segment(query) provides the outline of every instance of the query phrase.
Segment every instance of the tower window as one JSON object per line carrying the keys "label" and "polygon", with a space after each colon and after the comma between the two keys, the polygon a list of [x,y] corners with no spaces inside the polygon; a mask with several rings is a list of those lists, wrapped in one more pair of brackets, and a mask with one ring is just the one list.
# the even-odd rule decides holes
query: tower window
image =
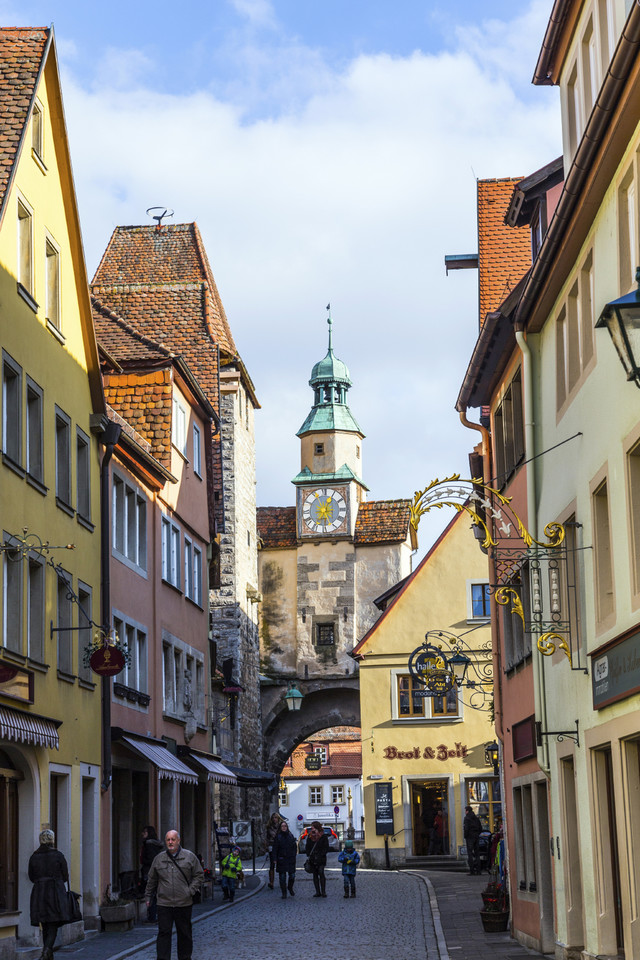
{"label": "tower window", "polygon": [[315,641],[317,646],[326,646],[333,645],[335,642],[334,623],[321,623],[316,625]]}
{"label": "tower window", "polygon": [[324,444],[322,443],[316,443],[314,446],[314,454],[318,456],[323,455],[324,455]]}

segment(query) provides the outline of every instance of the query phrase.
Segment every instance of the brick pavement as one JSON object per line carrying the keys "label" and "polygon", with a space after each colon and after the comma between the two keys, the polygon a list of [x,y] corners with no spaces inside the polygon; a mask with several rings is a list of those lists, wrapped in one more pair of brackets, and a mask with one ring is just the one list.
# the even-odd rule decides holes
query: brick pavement
{"label": "brick pavement", "polygon": [[[429,960],[538,960],[542,956],[521,946],[506,933],[485,934],[479,916],[481,901],[480,892],[486,883],[486,877],[469,877],[465,874],[434,871],[358,871],[358,898],[344,900],[342,878],[329,859],[327,899],[314,899],[312,879],[299,868],[296,874],[296,897],[282,900],[278,886],[271,892],[266,886],[266,871],[259,869],[255,877],[249,877],[247,889],[238,892],[235,904],[222,906],[220,889],[216,889],[215,899],[194,907],[194,960],[206,960],[226,954],[237,960],[282,960],[284,955],[309,960],[414,960],[425,957]],[[129,932],[89,935],[84,941],[56,950],[56,960],[122,960],[135,954],[135,960],[155,960],[155,926],[139,925]]]}

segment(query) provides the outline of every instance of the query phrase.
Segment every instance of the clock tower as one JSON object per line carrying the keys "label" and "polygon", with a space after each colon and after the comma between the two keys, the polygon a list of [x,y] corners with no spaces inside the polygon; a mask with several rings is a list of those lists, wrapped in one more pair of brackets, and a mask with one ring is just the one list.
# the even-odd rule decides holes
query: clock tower
{"label": "clock tower", "polygon": [[313,406],[297,434],[301,441],[301,470],[292,482],[297,487],[296,502],[297,533],[300,540],[352,538],[359,504],[365,497],[366,487],[361,478],[361,452],[364,435],[349,409],[347,395],[351,382],[346,364],[334,356],[332,345],[332,322],[329,316],[329,341],[326,357],[314,365],[309,382],[314,394]]}

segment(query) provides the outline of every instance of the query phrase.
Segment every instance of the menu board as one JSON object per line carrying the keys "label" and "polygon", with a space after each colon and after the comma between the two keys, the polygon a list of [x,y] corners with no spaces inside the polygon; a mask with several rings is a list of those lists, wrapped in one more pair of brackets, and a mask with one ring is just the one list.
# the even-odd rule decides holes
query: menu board
{"label": "menu board", "polygon": [[392,835],[394,831],[392,785],[390,782],[384,782],[374,784],[375,794],[375,807],[376,835]]}

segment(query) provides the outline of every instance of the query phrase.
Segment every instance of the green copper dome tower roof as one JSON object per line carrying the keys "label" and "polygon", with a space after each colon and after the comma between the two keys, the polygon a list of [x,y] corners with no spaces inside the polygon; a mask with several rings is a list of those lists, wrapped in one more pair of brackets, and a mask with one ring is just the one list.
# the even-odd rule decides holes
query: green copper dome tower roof
{"label": "green copper dome tower roof", "polygon": [[310,432],[321,432],[334,431],[353,432],[363,435],[348,406],[346,398],[347,391],[352,384],[346,364],[334,356],[332,345],[332,321],[330,315],[327,320],[329,327],[329,340],[327,355],[314,365],[309,383],[314,390],[314,404],[296,436],[300,437]]}

